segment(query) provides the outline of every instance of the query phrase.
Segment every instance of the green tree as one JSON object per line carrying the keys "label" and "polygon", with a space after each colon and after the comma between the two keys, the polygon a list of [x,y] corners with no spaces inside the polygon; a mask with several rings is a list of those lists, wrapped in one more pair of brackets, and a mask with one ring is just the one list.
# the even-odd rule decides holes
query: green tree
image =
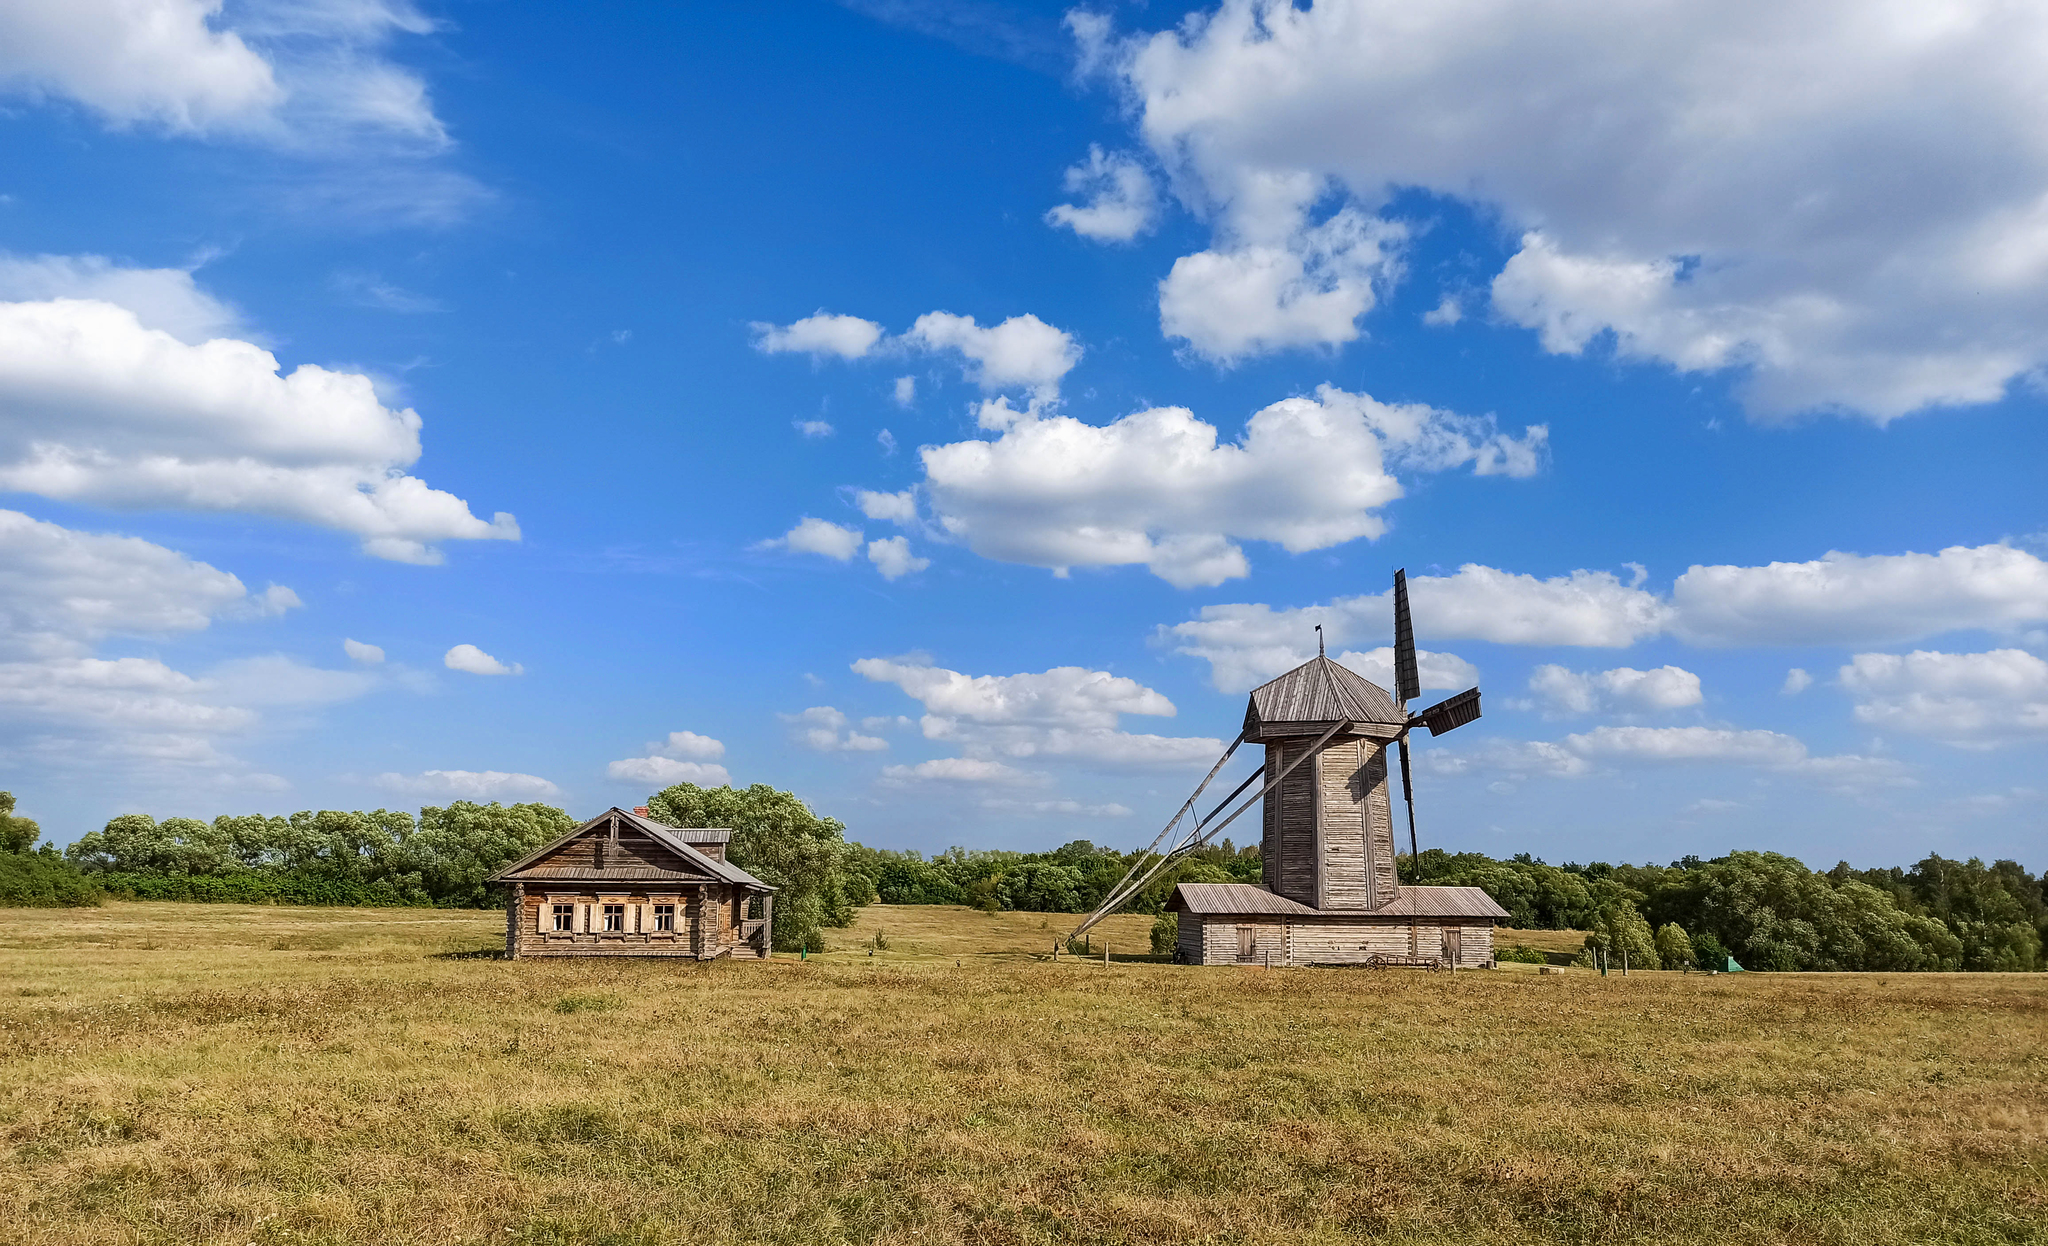
{"label": "green tree", "polygon": [[1654,970],[1662,967],[1652,927],[1630,901],[1618,900],[1603,911],[1595,927],[1596,933],[1604,938],[1604,946],[1612,966]]}
{"label": "green tree", "polygon": [[33,851],[40,836],[40,827],[35,821],[15,814],[16,798],[11,792],[0,791],[0,852],[12,854],[26,854]]}
{"label": "green tree", "polygon": [[671,786],[649,798],[648,807],[653,819],[675,827],[720,827],[732,830],[728,859],[779,890],[775,896],[774,937],[778,951],[821,947],[821,928],[850,925],[855,907],[847,879],[847,848],[841,822],[819,816],[794,795],[759,783],[742,790],[728,787],[709,789],[686,783]]}
{"label": "green tree", "polygon": [[1658,929],[1655,938],[1658,955],[1665,968],[1676,968],[1696,964],[1694,948],[1684,929],[1674,922],[1670,922]]}
{"label": "green tree", "polygon": [[484,880],[495,871],[573,830],[579,824],[562,809],[533,802],[509,806],[457,801],[446,807],[423,807],[416,826],[410,815],[379,810],[365,816],[393,841],[385,877],[396,890],[416,890],[441,906],[490,907],[499,899]]}

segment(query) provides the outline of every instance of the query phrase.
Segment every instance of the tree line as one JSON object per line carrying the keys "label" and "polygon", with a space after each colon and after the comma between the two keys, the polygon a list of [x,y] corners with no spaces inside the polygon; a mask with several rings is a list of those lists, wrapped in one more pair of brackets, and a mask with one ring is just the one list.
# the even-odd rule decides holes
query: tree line
{"label": "tree line", "polygon": [[[1731,955],[1747,968],[1774,970],[2037,970],[2048,966],[2048,883],[2012,861],[1954,861],[1933,854],[1910,868],[1813,870],[1783,854],[1745,851],[1710,860],[1688,857],[1669,865],[1547,864],[1525,853],[1508,859],[1431,850],[1399,862],[1402,881],[1479,887],[1510,913],[1515,928],[1587,930],[1588,952],[1650,968],[1683,962],[1717,965]],[[220,816],[210,821],[122,814],[58,854],[0,792],[0,904],[90,904],[107,894],[144,899],[497,907],[505,900],[484,878],[579,824],[564,811],[547,805],[458,802],[419,810]],[[864,904],[960,904],[993,910],[1085,913],[1095,908],[1140,857],[1079,839],[1043,854],[954,848],[937,855],[877,849],[846,840],[842,823],[769,786],[705,788],[679,783],[649,797],[650,816],[671,825],[731,828],[730,859],[777,888],[775,935],[779,949],[819,948],[826,928],[846,926]],[[1127,910],[1161,915],[1173,887],[1183,882],[1260,882],[1260,850],[1223,841],[1181,859],[1128,903]]]}

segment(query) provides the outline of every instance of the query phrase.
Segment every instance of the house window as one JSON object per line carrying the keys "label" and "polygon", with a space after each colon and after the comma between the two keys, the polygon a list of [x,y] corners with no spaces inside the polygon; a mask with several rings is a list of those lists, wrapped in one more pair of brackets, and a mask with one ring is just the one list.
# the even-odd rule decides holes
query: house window
{"label": "house window", "polygon": [[672,904],[657,904],[653,906],[654,916],[654,929],[658,932],[672,932],[676,929],[675,922],[675,912],[676,906]]}
{"label": "house window", "polygon": [[624,933],[625,929],[625,906],[621,904],[603,904],[602,929],[606,932]]}
{"label": "house window", "polygon": [[574,926],[574,906],[570,904],[552,904],[553,930],[557,932],[573,932]]}

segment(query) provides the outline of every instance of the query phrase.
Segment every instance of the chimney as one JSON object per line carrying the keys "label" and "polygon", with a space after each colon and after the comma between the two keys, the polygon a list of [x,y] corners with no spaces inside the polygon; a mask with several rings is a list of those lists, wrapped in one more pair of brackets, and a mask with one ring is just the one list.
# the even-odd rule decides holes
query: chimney
{"label": "chimney", "polygon": [[644,806],[636,806],[633,811],[634,815],[645,818],[649,816],[649,807]]}

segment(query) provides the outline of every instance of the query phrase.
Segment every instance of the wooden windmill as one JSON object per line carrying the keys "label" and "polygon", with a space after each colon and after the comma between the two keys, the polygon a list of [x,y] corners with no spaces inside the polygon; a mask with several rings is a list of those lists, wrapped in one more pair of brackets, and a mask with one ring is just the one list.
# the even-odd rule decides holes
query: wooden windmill
{"label": "wooden windmill", "polygon": [[[1404,572],[1395,572],[1395,694],[1390,693],[1319,652],[1315,658],[1252,691],[1240,735],[1118,885],[1074,932],[1078,936],[1127,902],[1170,865],[1208,843],[1255,804],[1262,808],[1263,884],[1181,884],[1169,904],[1181,914],[1181,958],[1207,964],[1220,959],[1274,963],[1489,963],[1492,925],[1508,914],[1476,888],[1403,886],[1397,874],[1386,748],[1397,747],[1414,858],[1418,856],[1409,737],[1418,725],[1437,736],[1480,717],[1480,694],[1476,686],[1413,715],[1405,706],[1421,692]],[[1204,791],[1240,746],[1263,745],[1265,762],[1205,817],[1191,817]],[[1466,938],[1467,925],[1483,928],[1484,938]],[[1237,802],[1257,782],[1257,794]]]}

